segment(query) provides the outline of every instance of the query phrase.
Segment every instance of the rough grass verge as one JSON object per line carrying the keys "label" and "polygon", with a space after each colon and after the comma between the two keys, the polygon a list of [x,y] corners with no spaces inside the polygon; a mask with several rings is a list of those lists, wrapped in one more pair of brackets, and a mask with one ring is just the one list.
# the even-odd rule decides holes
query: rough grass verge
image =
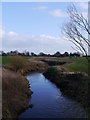
{"label": "rough grass verge", "polygon": [[88,97],[88,86],[89,84],[87,83],[90,83],[90,79],[82,73],[79,73],[67,74],[60,71],[55,67],[50,67],[44,72],[44,76],[51,81],[57,85],[57,87],[59,87],[63,95],[64,95],[70,98],[75,100],[81,104],[85,109],[87,111],[90,113],[88,110],[90,107],[89,108],[90,104],[89,99],[88,99],[90,95]]}
{"label": "rough grass verge", "polygon": [[31,95],[31,91],[30,91],[28,82],[25,77],[22,76],[18,73],[11,71],[7,69],[3,69],[2,72],[2,110],[3,118],[6,119],[11,118],[9,119],[17,118],[18,114],[28,106],[28,100]]}

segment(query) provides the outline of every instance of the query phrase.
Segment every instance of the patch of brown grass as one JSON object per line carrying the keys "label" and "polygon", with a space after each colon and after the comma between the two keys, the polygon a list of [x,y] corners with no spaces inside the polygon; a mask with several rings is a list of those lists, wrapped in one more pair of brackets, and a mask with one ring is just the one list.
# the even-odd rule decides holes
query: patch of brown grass
{"label": "patch of brown grass", "polygon": [[37,58],[38,59],[32,58],[31,57],[28,61],[26,69],[24,70],[24,74],[26,74],[30,72],[35,72],[36,71],[41,72],[45,71],[45,70],[48,66],[46,63]]}
{"label": "patch of brown grass", "polygon": [[28,103],[28,99],[31,94],[29,87],[28,81],[25,79],[26,78],[22,76],[18,73],[11,71],[7,69],[3,69],[2,72],[2,97],[3,101],[2,104],[3,118],[7,119],[8,118],[16,118],[19,113],[24,109],[27,107]]}

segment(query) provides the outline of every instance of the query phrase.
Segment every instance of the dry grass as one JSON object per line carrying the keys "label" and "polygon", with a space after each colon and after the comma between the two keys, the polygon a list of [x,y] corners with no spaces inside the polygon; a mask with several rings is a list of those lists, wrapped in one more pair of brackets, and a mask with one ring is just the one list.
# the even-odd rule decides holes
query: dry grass
{"label": "dry grass", "polygon": [[33,58],[28,59],[28,61],[26,69],[24,71],[25,74],[31,72],[35,72],[36,71],[41,72],[45,71],[45,69],[49,66],[44,62],[40,60],[42,59],[36,58],[38,59],[31,57]]}
{"label": "dry grass", "polygon": [[3,101],[2,103],[3,107],[2,105],[3,110],[2,108],[3,112],[3,118],[7,119],[8,118],[16,118],[19,113],[24,109],[27,107],[28,103],[28,98],[31,94],[29,87],[28,82],[25,78],[25,77],[22,76],[18,73],[5,69],[3,69],[2,74],[2,97]]}
{"label": "dry grass", "polygon": [[8,57],[10,64],[15,71],[24,70],[25,66],[26,68],[27,63],[24,57],[20,56],[12,56],[14,57],[10,56],[9,55],[9,59]]}

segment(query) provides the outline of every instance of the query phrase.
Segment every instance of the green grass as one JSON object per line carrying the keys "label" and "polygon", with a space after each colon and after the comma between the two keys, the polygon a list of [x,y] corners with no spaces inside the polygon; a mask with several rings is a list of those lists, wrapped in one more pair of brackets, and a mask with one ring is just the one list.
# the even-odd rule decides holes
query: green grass
{"label": "green grass", "polygon": [[8,56],[2,56],[2,65],[5,65],[9,63]]}
{"label": "green grass", "polygon": [[0,64],[8,64],[8,57],[6,56],[0,56]]}
{"label": "green grass", "polygon": [[9,63],[8,58],[7,56],[0,56],[0,64],[5,65]]}
{"label": "green grass", "polygon": [[78,58],[72,57],[71,59],[70,57],[70,62],[73,62],[69,64],[65,64],[64,66],[68,71],[73,72],[83,72],[88,73],[88,62],[86,58],[84,57],[80,58],[82,57],[76,57]]}

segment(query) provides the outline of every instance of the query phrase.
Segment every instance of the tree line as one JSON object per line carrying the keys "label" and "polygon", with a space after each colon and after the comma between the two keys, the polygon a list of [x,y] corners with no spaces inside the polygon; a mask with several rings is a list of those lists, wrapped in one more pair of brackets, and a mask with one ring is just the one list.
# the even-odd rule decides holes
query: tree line
{"label": "tree line", "polygon": [[58,51],[56,53],[52,54],[48,54],[41,52],[38,54],[37,54],[33,52],[30,53],[29,51],[22,52],[22,53],[17,51],[16,49],[15,51],[11,51],[6,53],[3,51],[0,52],[0,55],[5,56],[14,56],[18,55],[23,56],[30,56],[37,57],[41,56],[54,57],[63,57],[72,56],[77,57],[81,57],[85,56],[85,55],[79,52],[70,53],[66,52],[63,53],[63,54]]}

